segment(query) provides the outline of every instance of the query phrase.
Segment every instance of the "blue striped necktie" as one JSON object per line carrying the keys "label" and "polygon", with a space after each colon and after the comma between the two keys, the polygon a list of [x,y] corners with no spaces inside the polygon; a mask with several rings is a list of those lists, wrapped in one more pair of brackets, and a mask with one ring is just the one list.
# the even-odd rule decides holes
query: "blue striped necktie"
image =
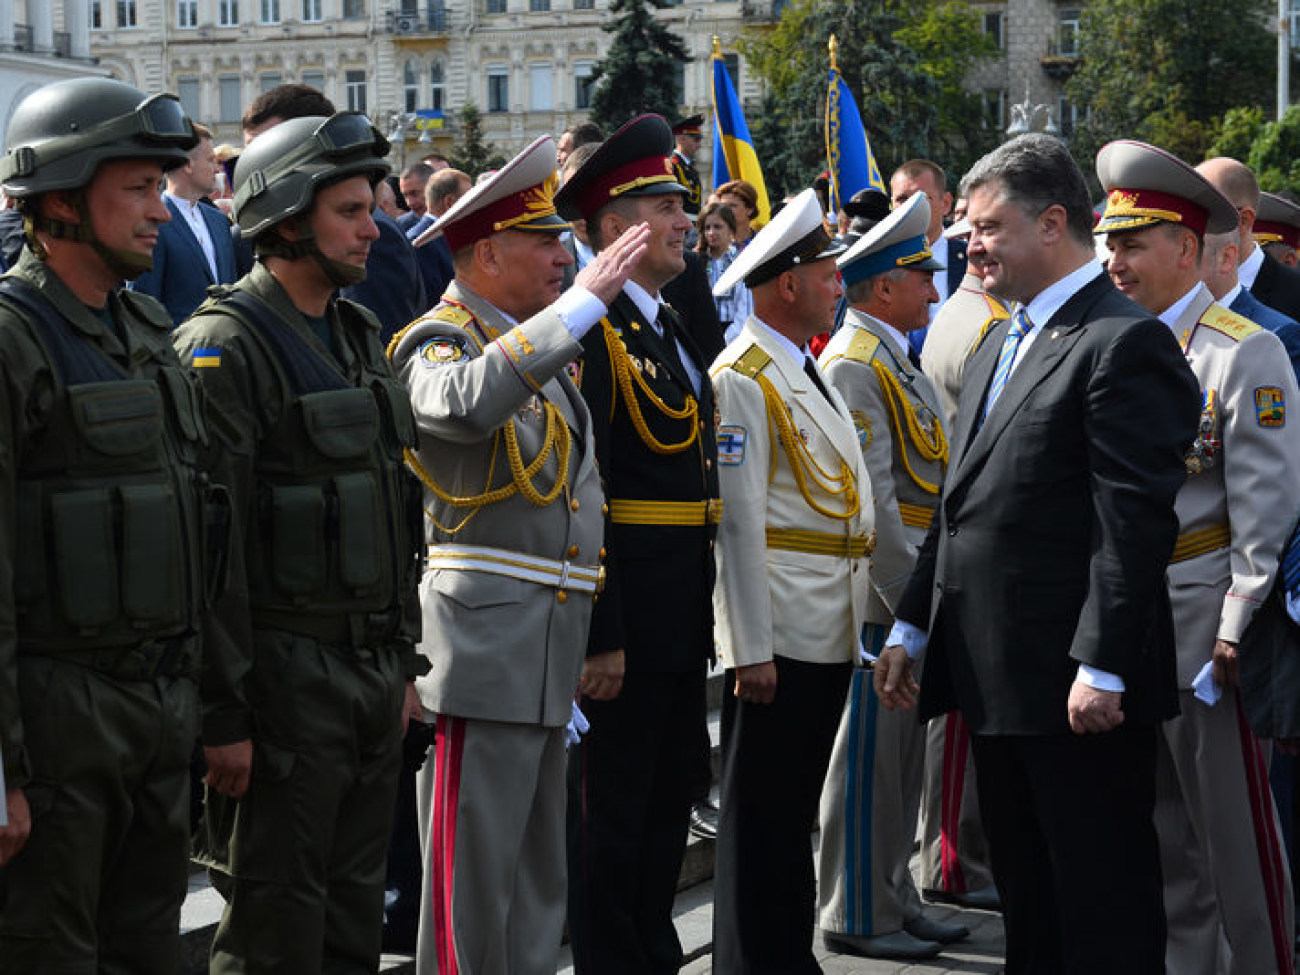
{"label": "blue striped necktie", "polygon": [[1033,327],[1023,307],[1016,312],[1002,346],[993,378],[986,397],[984,410],[981,421],[986,417],[1001,394],[1010,376],[1020,344],[1024,337]]}

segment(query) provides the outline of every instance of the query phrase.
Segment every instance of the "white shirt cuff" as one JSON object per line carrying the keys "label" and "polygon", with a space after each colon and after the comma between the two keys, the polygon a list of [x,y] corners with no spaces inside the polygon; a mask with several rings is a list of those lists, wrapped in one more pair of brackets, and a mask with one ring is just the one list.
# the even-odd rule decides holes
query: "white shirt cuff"
{"label": "white shirt cuff", "polygon": [[552,306],[552,310],[558,315],[573,338],[580,341],[587,333],[606,314],[607,308],[595,295],[585,288],[575,285],[566,290]]}
{"label": "white shirt cuff", "polygon": [[1109,692],[1124,692],[1125,684],[1121,677],[1112,673],[1092,667],[1086,664],[1080,663],[1076,677],[1077,680],[1096,689]]}
{"label": "white shirt cuff", "polygon": [[884,644],[888,646],[902,644],[910,660],[915,660],[923,653],[928,641],[928,636],[927,632],[914,625],[901,620],[896,620]]}

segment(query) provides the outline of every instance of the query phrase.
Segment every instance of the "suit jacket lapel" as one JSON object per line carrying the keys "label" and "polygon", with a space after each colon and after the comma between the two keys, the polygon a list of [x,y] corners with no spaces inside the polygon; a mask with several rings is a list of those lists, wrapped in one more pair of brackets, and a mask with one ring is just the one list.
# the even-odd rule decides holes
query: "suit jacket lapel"
{"label": "suit jacket lapel", "polygon": [[176,225],[180,238],[190,249],[203,273],[210,283],[216,283],[212,276],[212,271],[202,247],[187,219],[176,202],[169,198],[166,202],[173,215],[173,221]]}
{"label": "suit jacket lapel", "polygon": [[230,249],[224,248],[220,245],[220,235],[230,236],[230,223],[219,210],[215,211],[205,206],[200,205],[200,211],[212,239],[218,277],[227,280],[234,280],[234,265],[228,266],[227,254],[233,253]]}

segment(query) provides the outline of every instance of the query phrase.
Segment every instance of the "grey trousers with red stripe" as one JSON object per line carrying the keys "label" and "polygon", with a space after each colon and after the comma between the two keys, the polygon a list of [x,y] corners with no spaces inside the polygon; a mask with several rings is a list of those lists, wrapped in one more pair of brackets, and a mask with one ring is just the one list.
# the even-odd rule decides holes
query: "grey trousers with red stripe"
{"label": "grey trousers with red stripe", "polygon": [[417,783],[424,875],[416,975],[555,975],[560,947],[566,900],[565,831],[565,729],[438,716],[434,761],[425,763]]}

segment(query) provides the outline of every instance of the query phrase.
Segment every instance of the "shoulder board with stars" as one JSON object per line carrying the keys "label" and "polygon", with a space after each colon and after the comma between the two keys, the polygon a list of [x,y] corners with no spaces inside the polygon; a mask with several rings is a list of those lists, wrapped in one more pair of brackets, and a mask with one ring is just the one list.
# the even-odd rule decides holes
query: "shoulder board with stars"
{"label": "shoulder board with stars", "polygon": [[1218,304],[1212,304],[1201,317],[1198,324],[1202,325],[1227,336],[1239,342],[1251,334],[1260,330],[1260,326],[1246,318]]}

